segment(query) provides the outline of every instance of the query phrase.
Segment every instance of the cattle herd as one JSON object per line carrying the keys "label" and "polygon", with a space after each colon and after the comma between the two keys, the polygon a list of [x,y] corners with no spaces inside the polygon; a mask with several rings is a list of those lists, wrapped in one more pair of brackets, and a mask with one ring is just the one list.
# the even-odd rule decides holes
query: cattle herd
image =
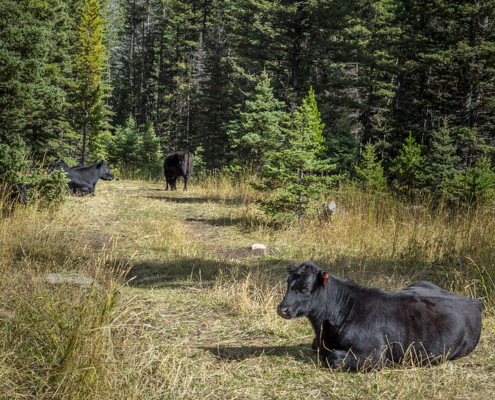
{"label": "cattle herd", "polygon": [[[476,347],[480,339],[482,306],[478,300],[447,291],[429,282],[422,281],[416,282],[397,292],[388,292],[378,289],[362,287],[354,283],[331,275],[310,261],[290,267],[287,285],[287,293],[276,310],[282,318],[287,319],[306,316],[314,329],[313,349],[326,367],[348,371],[366,371],[387,366],[393,366],[406,363],[419,366],[432,365],[466,356]],[[69,180],[68,188],[74,195],[94,195],[96,183],[99,179],[111,180],[115,177],[103,160],[90,165],[70,167],[63,161],[51,163],[42,167],[49,173],[58,170],[65,171]],[[179,151],[168,155],[164,162],[164,173],[166,180],[166,190],[176,190],[176,181],[183,177],[185,192],[193,168],[194,155],[188,151]],[[27,203],[27,186],[19,183],[11,186],[8,192],[16,195],[22,203]],[[40,166],[33,166],[32,170],[40,169]]]}
{"label": "cattle herd", "polygon": [[[39,171],[45,171],[48,175],[55,171],[64,171],[68,180],[67,188],[73,195],[94,195],[96,185],[99,179],[106,180],[113,180],[114,176],[106,163],[102,160],[90,165],[83,165],[71,167],[63,161],[57,161],[46,164],[39,165],[35,165],[29,168],[28,172]],[[184,191],[187,191],[187,184],[192,172],[193,168],[194,155],[188,151],[178,151],[168,155],[165,159],[164,164],[164,173],[166,180],[166,190],[176,190],[176,183],[178,179],[182,177],[184,181]],[[10,202],[19,202],[26,205],[29,201],[28,192],[32,185],[19,183],[15,183],[3,189],[3,198]]]}

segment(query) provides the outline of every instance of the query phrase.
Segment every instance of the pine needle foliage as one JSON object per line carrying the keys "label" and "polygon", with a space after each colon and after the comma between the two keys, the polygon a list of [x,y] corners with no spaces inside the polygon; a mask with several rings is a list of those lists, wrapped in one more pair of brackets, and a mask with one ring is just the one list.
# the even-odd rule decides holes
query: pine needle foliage
{"label": "pine needle foliage", "polygon": [[378,160],[375,150],[375,146],[369,142],[365,147],[360,164],[355,166],[355,171],[358,181],[366,188],[375,191],[383,191],[386,187],[386,179],[384,176],[384,170],[380,160]]}
{"label": "pine needle foliage", "polygon": [[325,149],[322,133],[324,126],[321,122],[321,117],[317,107],[314,91],[311,87],[308,95],[294,114],[291,128],[287,130],[285,146],[277,151],[272,151],[268,157],[268,163],[264,165],[261,176],[261,182],[252,184],[257,190],[268,192],[275,192],[274,197],[260,202],[260,209],[269,215],[279,218],[289,218],[300,217],[311,209],[312,201],[322,201],[327,193],[331,191],[332,178],[326,175],[335,167],[329,164],[329,160],[321,158]]}
{"label": "pine needle foliage", "polygon": [[104,118],[102,75],[105,63],[105,47],[103,44],[103,20],[100,13],[100,7],[99,0],[85,0],[79,27],[80,50],[77,58],[78,96],[78,103],[77,108],[78,119],[77,123],[81,132],[83,142],[82,147],[82,163],[84,164],[86,160],[87,143],[91,154],[96,154],[102,151],[99,137]]}
{"label": "pine needle foliage", "polygon": [[288,117],[283,108],[285,107],[284,103],[275,98],[270,84],[270,80],[265,70],[257,79],[255,88],[253,92],[248,93],[245,103],[244,110],[239,113],[240,119],[234,122],[230,133],[237,157],[243,164],[250,162],[255,169],[260,169],[267,161],[267,155],[280,149],[285,139],[284,130],[284,126],[287,122]]}
{"label": "pine needle foliage", "polygon": [[403,145],[399,155],[394,160],[394,164],[390,169],[393,174],[395,174],[398,180],[396,185],[399,190],[405,190],[411,193],[420,188],[424,185],[426,179],[425,160],[426,157],[421,154],[421,147],[415,140],[410,132],[409,136]]}

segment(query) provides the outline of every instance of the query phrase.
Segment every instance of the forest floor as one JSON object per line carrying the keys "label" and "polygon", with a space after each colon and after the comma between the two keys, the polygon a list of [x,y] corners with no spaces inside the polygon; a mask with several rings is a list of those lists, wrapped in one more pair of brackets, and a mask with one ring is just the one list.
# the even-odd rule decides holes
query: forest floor
{"label": "forest floor", "polygon": [[[372,245],[391,247],[381,232],[367,233],[378,238],[363,240],[366,231],[355,234],[363,239],[353,241],[348,232],[356,227],[337,215],[332,225],[280,230],[249,222],[255,212],[250,192],[234,188],[218,190],[191,185],[188,191],[166,192],[163,183],[136,181],[98,182],[95,197],[70,198],[64,206],[65,220],[53,216],[45,230],[53,240],[62,240],[73,254],[100,254],[129,269],[126,283],[120,290],[119,326],[113,334],[113,377],[100,379],[87,398],[178,399],[182,398],[221,399],[271,398],[276,399],[328,398],[365,399],[386,398],[484,399],[495,398],[495,320],[492,312],[485,312],[481,340],[474,352],[464,358],[429,368],[404,367],[365,373],[348,373],[331,371],[320,366],[311,351],[313,332],[307,319],[283,320],[276,315],[276,307],[285,292],[286,267],[311,259],[325,267],[330,273],[355,280],[360,284],[396,290],[415,280],[443,275],[433,270],[436,266],[442,271],[446,264],[417,261],[421,267],[411,269],[409,265]],[[264,243],[267,247],[267,252],[253,252],[249,248],[252,243]],[[78,272],[67,264],[56,272]]]}

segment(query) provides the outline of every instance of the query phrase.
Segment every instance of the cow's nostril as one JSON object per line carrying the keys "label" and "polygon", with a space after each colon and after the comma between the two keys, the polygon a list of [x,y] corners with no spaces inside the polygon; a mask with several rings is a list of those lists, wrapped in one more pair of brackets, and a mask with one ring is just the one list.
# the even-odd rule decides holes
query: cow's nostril
{"label": "cow's nostril", "polygon": [[290,308],[286,306],[278,306],[277,311],[278,315],[282,317],[287,319],[290,318]]}

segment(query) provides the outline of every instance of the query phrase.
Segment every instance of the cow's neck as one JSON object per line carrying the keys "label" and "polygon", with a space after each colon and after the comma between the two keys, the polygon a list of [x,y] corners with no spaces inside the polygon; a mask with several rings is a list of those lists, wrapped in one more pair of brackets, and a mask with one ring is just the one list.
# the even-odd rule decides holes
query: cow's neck
{"label": "cow's neck", "polygon": [[340,325],[351,316],[358,300],[355,291],[350,282],[331,276],[330,276],[325,284],[324,288],[320,289],[318,293],[314,308],[308,317],[312,324],[315,332],[319,332],[322,325],[326,322],[332,325]]}
{"label": "cow's neck", "polygon": [[96,169],[96,164],[94,164],[92,165],[87,167],[87,170],[90,174],[92,178],[98,180],[99,178],[99,172],[97,168]]}

